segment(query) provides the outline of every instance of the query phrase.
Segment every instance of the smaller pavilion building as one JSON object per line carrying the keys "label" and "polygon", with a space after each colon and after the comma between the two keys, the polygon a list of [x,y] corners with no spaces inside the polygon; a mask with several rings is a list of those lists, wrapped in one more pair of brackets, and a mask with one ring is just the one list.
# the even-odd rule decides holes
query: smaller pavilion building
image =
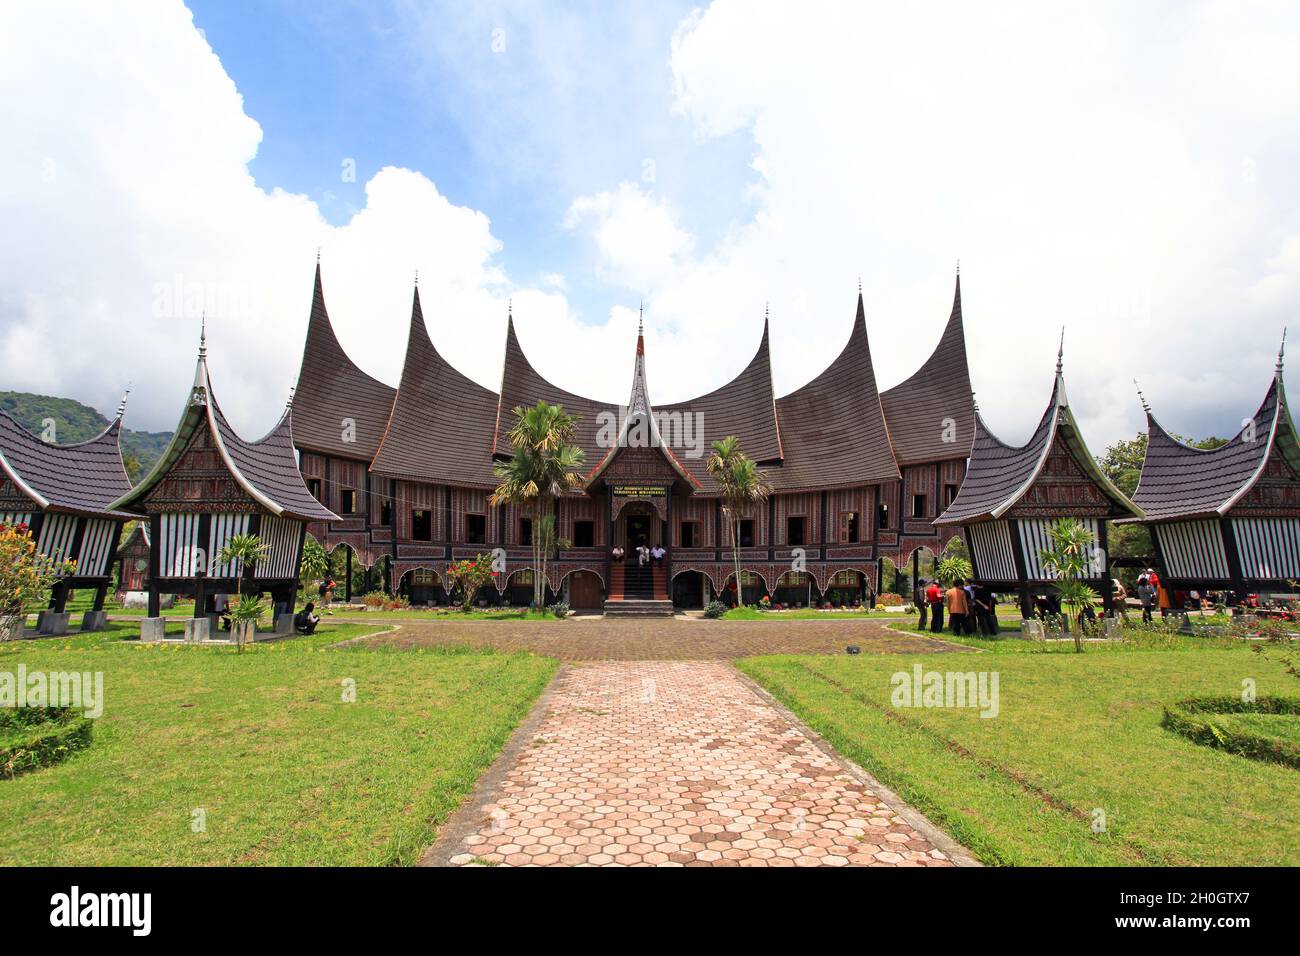
{"label": "smaller pavilion building", "polygon": [[1093,532],[1095,543],[1088,582],[1101,596],[1108,614],[1114,601],[1107,563],[1107,520],[1143,517],[1143,512],[1110,482],[1091,455],[1072,413],[1063,383],[1063,350],[1058,352],[1055,380],[1049,405],[1029,441],[1016,448],[999,441],[976,411],[974,440],[966,476],[954,501],[935,522],[939,526],[962,526],[976,580],[998,591],[1017,591],[1025,618],[1033,615],[1033,595],[1038,588],[1049,593],[1053,575],[1041,560],[1041,552],[1050,546],[1049,528],[1062,518],[1078,518]]}
{"label": "smaller pavilion building", "polygon": [[1257,411],[1228,443],[1210,450],[1193,447],[1173,436],[1159,424],[1144,400],[1148,426],[1148,444],[1134,500],[1141,507],[1150,528],[1163,581],[1172,590],[1230,590],[1238,600],[1249,591],[1295,592],[1300,573],[1300,442],[1288,407],[1283,378],[1283,354],[1280,350],[1273,378]]}
{"label": "smaller pavilion building", "polygon": [[[111,505],[147,522],[150,552],[147,582],[150,619],[159,619],[162,593],[194,595],[196,619],[206,615],[211,596],[235,593],[241,577],[243,593],[270,593],[278,611],[292,613],[307,522],[339,520],[310,494],[298,468],[292,436],[292,401],[269,434],[252,443],[239,436],[225,418],[213,392],[208,369],[205,338],[201,342],[193,386],[173,438],[148,476]],[[257,534],[266,553],[251,568],[222,563],[220,553],[234,535]]]}
{"label": "smaller pavilion building", "polygon": [[82,443],[63,445],[48,442],[26,430],[6,413],[0,412],[0,523],[27,526],[35,539],[39,553],[55,561],[75,561],[75,572],[59,580],[53,588],[48,613],[42,617],[41,629],[47,633],[63,633],[67,624],[66,602],[70,590],[83,587],[95,589],[93,610],[83,616],[83,629],[96,629],[104,625],[103,604],[109,587],[121,528],[132,516],[119,509],[114,502],[131,489],[119,445],[125,398],[114,421],[101,433]]}

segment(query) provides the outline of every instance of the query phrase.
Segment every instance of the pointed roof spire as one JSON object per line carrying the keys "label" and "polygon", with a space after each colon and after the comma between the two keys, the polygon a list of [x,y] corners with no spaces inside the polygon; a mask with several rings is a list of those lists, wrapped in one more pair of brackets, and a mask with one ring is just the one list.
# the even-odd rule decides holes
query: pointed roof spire
{"label": "pointed roof spire", "polygon": [[199,353],[198,354],[201,360],[206,358],[206,319],[205,312],[201,314],[201,329]]}
{"label": "pointed roof spire", "polygon": [[972,388],[971,395],[972,409],[978,415],[979,409],[976,393]]}
{"label": "pointed roof spire", "polygon": [[[644,304],[642,299],[639,311],[638,330],[636,353],[639,363],[644,355]],[[643,376],[643,361],[639,367]],[[636,386],[634,382],[634,395]]]}
{"label": "pointed roof spire", "polygon": [[1284,326],[1281,342],[1278,353],[1275,374],[1279,376],[1283,373],[1286,338],[1286,329]]}
{"label": "pointed roof spire", "polygon": [[128,398],[131,391],[131,384],[128,383],[117,409],[116,418],[119,420],[123,418],[127,405]]}
{"label": "pointed roof spire", "polygon": [[1145,413],[1149,414],[1151,413],[1151,409],[1135,377],[1133,380],[1140,402]]}
{"label": "pointed roof spire", "polygon": [[508,298],[508,320],[512,321],[513,314],[512,297]]}
{"label": "pointed roof spire", "polygon": [[1056,373],[1058,376],[1062,374],[1063,368],[1063,345],[1065,328],[1062,326],[1058,348],[1057,362],[1056,367]]}
{"label": "pointed roof spire", "polygon": [[291,409],[293,405],[295,391],[295,387],[291,386],[289,390],[288,396],[286,404],[286,409]]}
{"label": "pointed roof spire", "polygon": [[960,259],[958,258],[956,262],[956,274],[959,278],[960,274]]}
{"label": "pointed roof spire", "polygon": [[316,261],[318,266],[321,260],[321,248],[318,244],[316,251]]}

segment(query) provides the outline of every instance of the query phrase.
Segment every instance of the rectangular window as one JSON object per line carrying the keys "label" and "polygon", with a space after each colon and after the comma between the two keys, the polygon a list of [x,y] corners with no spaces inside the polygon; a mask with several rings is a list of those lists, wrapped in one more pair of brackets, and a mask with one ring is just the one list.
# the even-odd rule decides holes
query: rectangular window
{"label": "rectangular window", "polygon": [[357,510],[357,492],[352,489],[342,489],[340,506],[342,514],[354,514]]}
{"label": "rectangular window", "polygon": [[790,546],[801,546],[805,544],[805,517],[801,516],[792,516],[787,518],[787,544]]}
{"label": "rectangular window", "polygon": [[739,529],[739,543],[741,547],[753,547],[755,538],[755,523],[754,519],[741,519]]}
{"label": "rectangular window", "polygon": [[306,483],[310,494],[317,500],[323,503],[322,494],[322,481],[318,478],[307,478]]}
{"label": "rectangular window", "polygon": [[519,523],[519,543],[523,546],[531,546],[533,542],[532,518],[522,517]]}
{"label": "rectangular window", "polygon": [[926,496],[923,494],[914,494],[912,497],[912,518],[924,518],[926,515]]}
{"label": "rectangular window", "polygon": [[858,516],[856,512],[847,511],[840,513],[838,543],[856,544],[859,540]]}
{"label": "rectangular window", "polygon": [[956,498],[958,493],[958,486],[954,484],[945,484],[944,489],[944,499],[945,507],[950,506]]}
{"label": "rectangular window", "polygon": [[412,539],[418,541],[432,541],[432,524],[430,511],[417,509],[412,511]]}
{"label": "rectangular window", "polygon": [[888,504],[882,503],[878,506],[878,527],[882,529],[886,529],[890,527],[890,523],[889,508]]}
{"label": "rectangular window", "polygon": [[393,523],[393,503],[389,500],[382,500],[380,506],[380,524],[383,526],[391,526]]}
{"label": "rectangular window", "polygon": [[486,542],[486,519],[485,515],[469,514],[466,517],[466,542],[470,544],[482,544]]}
{"label": "rectangular window", "polygon": [[594,522],[589,520],[578,520],[574,521],[573,542],[574,548],[587,548],[594,547]]}
{"label": "rectangular window", "polygon": [[682,521],[680,526],[681,530],[680,539],[682,548],[695,548],[701,546],[700,525],[698,521]]}

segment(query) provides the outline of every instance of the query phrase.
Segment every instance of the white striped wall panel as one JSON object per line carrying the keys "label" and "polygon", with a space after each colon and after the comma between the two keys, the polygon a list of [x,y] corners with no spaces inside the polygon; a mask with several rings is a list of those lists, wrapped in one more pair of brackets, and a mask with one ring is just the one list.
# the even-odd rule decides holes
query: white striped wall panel
{"label": "white striped wall panel", "polygon": [[38,552],[56,562],[74,557],[71,553],[79,518],[75,515],[47,513],[42,524],[37,544]]}
{"label": "white striped wall panel", "polygon": [[[1056,575],[1044,568],[1040,552],[1053,548],[1049,531],[1056,523],[1056,519],[1020,519],[1018,523],[1019,533],[1028,579],[1032,581],[1045,581],[1054,579]],[[1107,574],[1105,556],[1100,547],[1100,521],[1095,518],[1078,518],[1080,522],[1092,533],[1094,542],[1089,568],[1090,577],[1103,577]]]}
{"label": "white striped wall panel", "polygon": [[118,523],[102,519],[92,519],[88,521],[77,560],[77,575],[83,577],[102,577],[108,575],[108,562],[111,555],[119,527]]}
{"label": "white striped wall panel", "polygon": [[215,513],[211,514],[208,545],[208,576],[224,578],[242,576],[242,561],[221,562],[221,552],[235,535],[247,534],[251,515],[241,513]]}
{"label": "white striped wall panel", "polygon": [[1170,577],[1178,579],[1226,579],[1230,576],[1220,524],[1216,518],[1196,521],[1176,522],[1156,525],[1155,529],[1166,572]]}
{"label": "white striped wall panel", "polygon": [[977,523],[967,528],[978,578],[990,580],[1016,580],[1017,574],[1009,523],[1004,520]]}
{"label": "white striped wall panel", "polygon": [[1300,579],[1300,518],[1233,518],[1232,526],[1244,577],[1271,580]]}
{"label": "white striped wall panel", "polygon": [[199,527],[200,515],[195,513],[169,513],[160,515],[160,577],[176,577],[183,578],[194,577],[197,570],[206,570],[207,556],[199,541]]}
{"label": "white striped wall panel", "polygon": [[255,568],[254,576],[259,579],[285,579],[297,577],[298,547],[301,535],[302,523],[291,519],[263,515],[259,537],[265,552]]}

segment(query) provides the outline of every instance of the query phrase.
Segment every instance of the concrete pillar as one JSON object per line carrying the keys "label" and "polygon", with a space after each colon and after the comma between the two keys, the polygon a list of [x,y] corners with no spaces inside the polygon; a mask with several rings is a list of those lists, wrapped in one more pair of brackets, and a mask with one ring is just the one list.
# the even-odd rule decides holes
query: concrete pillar
{"label": "concrete pillar", "polygon": [[166,619],[160,616],[144,617],[141,622],[141,632],[140,641],[145,642],[158,642],[164,640]]}
{"label": "concrete pillar", "polygon": [[206,617],[200,617],[190,618],[185,621],[185,628],[184,637],[187,642],[202,642],[210,639],[210,620]]}

